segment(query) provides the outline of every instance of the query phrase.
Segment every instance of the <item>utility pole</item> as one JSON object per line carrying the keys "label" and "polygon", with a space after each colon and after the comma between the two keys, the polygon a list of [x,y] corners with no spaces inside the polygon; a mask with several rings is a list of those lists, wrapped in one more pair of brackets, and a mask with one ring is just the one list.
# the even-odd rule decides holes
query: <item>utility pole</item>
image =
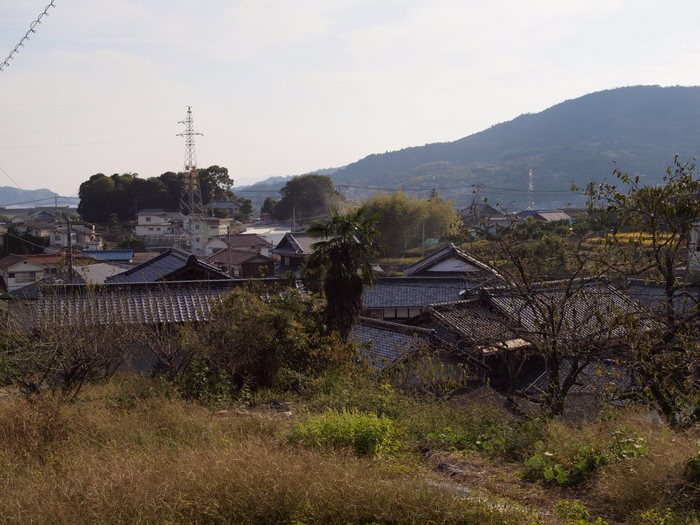
{"label": "utility pole", "polygon": [[68,273],[68,277],[69,283],[73,283],[73,265],[72,242],[72,235],[70,215],[68,213],[67,218],[67,245],[68,253],[67,251]]}
{"label": "utility pole", "polygon": [[228,267],[228,271],[229,277],[233,277],[233,274],[231,266],[231,253],[230,232],[230,225],[227,225],[227,245]]}

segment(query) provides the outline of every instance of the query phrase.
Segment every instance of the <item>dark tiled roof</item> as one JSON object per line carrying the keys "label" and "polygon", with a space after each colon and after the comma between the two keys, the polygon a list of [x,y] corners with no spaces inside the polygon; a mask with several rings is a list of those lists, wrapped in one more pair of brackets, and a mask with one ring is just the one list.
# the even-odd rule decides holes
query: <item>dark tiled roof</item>
{"label": "dark tiled roof", "polygon": [[176,249],[169,249],[158,256],[148,261],[125,272],[108,279],[108,283],[120,283],[155,282],[161,280],[165,280],[176,275],[189,266],[196,266],[213,279],[228,279],[228,276],[215,267],[207,263],[197,260],[192,254]]}
{"label": "dark tiled roof", "polygon": [[403,356],[414,350],[431,345],[435,339],[434,331],[422,328],[376,320],[362,317],[358,324],[354,326],[349,339],[358,344],[361,356],[368,359],[375,368],[383,368],[394,363]]}
{"label": "dark tiled roof", "polygon": [[363,297],[363,308],[417,308],[430,304],[458,300],[461,293],[469,284],[460,278],[415,277],[411,278],[402,277],[396,278],[379,278],[373,287],[365,287]]}
{"label": "dark tiled roof", "polygon": [[313,251],[312,245],[322,239],[310,236],[307,232],[288,232],[273,250],[274,254],[310,255]]}
{"label": "dark tiled roof", "polygon": [[236,234],[238,235],[222,236],[221,240],[228,244],[231,248],[261,248],[269,246],[271,243],[261,236],[257,234]]}
{"label": "dark tiled roof", "polygon": [[[640,280],[628,280],[625,290],[625,293],[633,300],[649,311],[652,315],[662,312],[665,300],[666,300],[664,284],[652,282],[647,282]],[[695,286],[689,288],[676,290],[673,296],[673,305],[677,312],[683,314],[696,314],[700,297],[700,287]]]}
{"label": "dark tiled roof", "polygon": [[[211,319],[211,307],[234,289],[245,284],[249,280],[231,279],[224,281],[190,281],[109,285],[94,287],[79,285],[70,285],[40,288],[38,297],[33,301],[13,304],[13,310],[29,323],[39,323],[54,324],[61,327],[88,325],[176,323],[207,321]],[[280,281],[273,279],[261,279],[262,283],[274,284]]]}
{"label": "dark tiled roof", "polygon": [[207,258],[206,261],[224,264],[238,265],[246,262],[259,263],[270,263],[274,262],[274,259],[260,254],[256,251],[252,251],[232,249],[224,249]]}
{"label": "dark tiled roof", "polygon": [[479,301],[473,299],[430,305],[428,311],[437,321],[450,330],[454,332],[474,345],[484,346],[493,345],[516,337],[508,331],[501,316],[495,314]]}
{"label": "dark tiled roof", "polygon": [[7,268],[13,265],[26,259],[26,256],[22,255],[17,255],[11,254],[0,258],[0,268]]}
{"label": "dark tiled roof", "polygon": [[594,283],[576,285],[570,290],[566,289],[566,281],[559,283],[545,283],[539,287],[530,291],[529,297],[525,297],[519,293],[505,288],[483,290],[490,303],[496,308],[510,321],[520,327],[520,332],[529,333],[536,337],[543,330],[541,324],[548,325],[555,315],[560,317],[562,327],[558,332],[562,338],[581,340],[587,337],[607,340],[624,335],[622,326],[610,331],[610,321],[612,317],[636,312],[638,310],[626,297],[610,286],[604,284]]}

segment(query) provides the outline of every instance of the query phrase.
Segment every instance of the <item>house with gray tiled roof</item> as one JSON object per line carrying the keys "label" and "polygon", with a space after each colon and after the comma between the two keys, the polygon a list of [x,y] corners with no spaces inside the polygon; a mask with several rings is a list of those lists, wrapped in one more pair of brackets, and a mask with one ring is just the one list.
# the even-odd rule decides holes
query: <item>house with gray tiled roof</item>
{"label": "house with gray tiled roof", "polygon": [[[611,358],[626,360],[625,330],[623,324],[615,325],[609,322],[616,316],[636,313],[640,310],[636,304],[617,290],[604,283],[582,281],[571,290],[562,282],[541,283],[525,295],[515,288],[506,286],[481,288],[478,293],[465,300],[430,305],[422,316],[414,321],[417,325],[436,330],[440,337],[455,345],[455,353],[467,353],[485,365],[484,379],[496,387],[518,389],[524,389],[547,371],[547,361],[537,349],[556,340],[561,359],[570,359],[572,367],[586,368],[602,363]],[[556,328],[549,329],[550,313],[557,324]]]}
{"label": "house with gray tiled roof", "polygon": [[404,269],[402,277],[379,277],[373,287],[366,287],[363,296],[364,315],[377,319],[405,322],[420,315],[428,305],[459,300],[466,291],[473,292],[481,287],[501,284],[503,280],[496,270],[472,256],[457,248],[451,243]]}
{"label": "house with gray tiled roof", "polygon": [[502,282],[503,278],[493,267],[459,249],[453,244],[449,242],[446,246],[404,269],[402,274],[407,277],[417,276],[431,277],[446,276],[461,277],[471,280],[488,281],[492,285]]}
{"label": "house with gray tiled roof", "polygon": [[387,277],[385,278],[378,278],[372,287],[365,287],[363,294],[363,307],[365,316],[381,320],[405,322],[421,314],[427,305],[434,303],[458,300],[468,284],[464,279],[457,277],[436,277],[432,278],[420,277]]}
{"label": "house with gray tiled roof", "polygon": [[259,234],[243,233],[241,234],[222,235],[210,239],[204,246],[206,256],[210,256],[229,247],[233,249],[250,251],[261,254],[269,257],[272,246],[270,242]]}
{"label": "house with gray tiled roof", "polygon": [[382,321],[365,317],[360,317],[359,321],[353,328],[350,335],[350,340],[358,345],[360,357],[368,360],[372,367],[379,369],[392,365],[410,353],[421,348],[428,348],[438,346],[442,347],[445,342],[439,341],[434,330],[402,324]]}
{"label": "house with gray tiled roof", "polygon": [[[2,297],[16,315],[24,316],[26,323],[43,323],[66,327],[76,326],[96,326],[108,324],[156,324],[204,322],[212,319],[212,307],[234,289],[245,285],[249,281],[245,279],[229,279],[225,280],[203,281],[131,282],[92,287],[83,284],[50,284],[33,286],[33,295],[7,294]],[[272,278],[257,280],[263,285],[275,285],[281,281]]]}
{"label": "house with gray tiled roof", "polygon": [[205,281],[227,279],[231,278],[218,268],[208,263],[201,261],[194,255],[179,249],[170,248],[154,258],[124,272],[109,278],[105,281],[110,284],[129,283],[149,283],[163,281],[198,280]]}
{"label": "house with gray tiled roof", "polygon": [[257,278],[274,276],[275,272],[274,259],[270,257],[254,251],[230,248],[226,248],[206,258],[206,262],[214,265],[232,277],[237,278]]}
{"label": "house with gray tiled roof", "polygon": [[288,232],[272,250],[272,254],[280,257],[281,264],[284,269],[295,270],[300,268],[308,257],[313,253],[312,245],[321,239],[314,237],[305,232]]}

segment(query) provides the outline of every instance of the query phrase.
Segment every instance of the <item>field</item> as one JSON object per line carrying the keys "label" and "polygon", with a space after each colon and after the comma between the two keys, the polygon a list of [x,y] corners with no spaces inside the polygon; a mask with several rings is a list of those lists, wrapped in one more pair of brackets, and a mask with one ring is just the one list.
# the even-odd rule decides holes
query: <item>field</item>
{"label": "field", "polygon": [[120,375],[102,385],[90,385],[72,402],[63,401],[46,392],[29,400],[14,391],[0,398],[0,522],[5,523],[448,523],[530,524],[537,523],[619,523],[672,525],[697,523],[700,433],[696,429],[675,433],[641,407],[604,411],[600,420],[575,424],[562,421],[523,420],[474,396],[448,399],[402,394],[381,381],[359,374],[328,375],[306,392],[288,395],[266,390],[226,404],[185,401],[168,383],[132,375]]}

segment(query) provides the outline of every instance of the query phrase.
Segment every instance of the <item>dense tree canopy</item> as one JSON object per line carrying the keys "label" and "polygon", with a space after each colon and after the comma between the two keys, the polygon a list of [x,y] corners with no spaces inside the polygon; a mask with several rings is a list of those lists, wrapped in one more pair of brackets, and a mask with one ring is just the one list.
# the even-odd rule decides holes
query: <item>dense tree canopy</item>
{"label": "dense tree canopy", "polygon": [[292,178],[280,191],[282,198],[272,209],[272,213],[275,218],[281,220],[289,220],[294,216],[298,220],[310,219],[328,215],[330,208],[337,207],[345,198],[336,190],[330,177],[322,175],[311,174]]}
{"label": "dense tree canopy", "polygon": [[390,195],[382,193],[374,195],[365,204],[367,213],[377,218],[377,226],[380,232],[379,243],[385,247],[388,255],[397,255],[408,249],[420,246],[423,239],[440,238],[451,233],[458,223],[458,217],[452,203],[445,201],[435,192],[430,198],[414,198],[403,192],[397,192]]}
{"label": "dense tree canopy", "polygon": [[[108,176],[98,172],[80,185],[79,193],[80,201],[78,212],[87,221],[106,224],[115,218],[119,221],[133,220],[140,209],[157,208],[172,211],[179,208],[182,179],[182,173],[166,172],[159,176],[143,179],[134,173],[115,174]],[[227,168],[215,165],[198,171],[203,202],[205,204],[213,200],[238,200],[241,204],[243,214],[251,215],[252,206],[247,199],[239,199],[230,190],[233,180],[229,177]]]}

